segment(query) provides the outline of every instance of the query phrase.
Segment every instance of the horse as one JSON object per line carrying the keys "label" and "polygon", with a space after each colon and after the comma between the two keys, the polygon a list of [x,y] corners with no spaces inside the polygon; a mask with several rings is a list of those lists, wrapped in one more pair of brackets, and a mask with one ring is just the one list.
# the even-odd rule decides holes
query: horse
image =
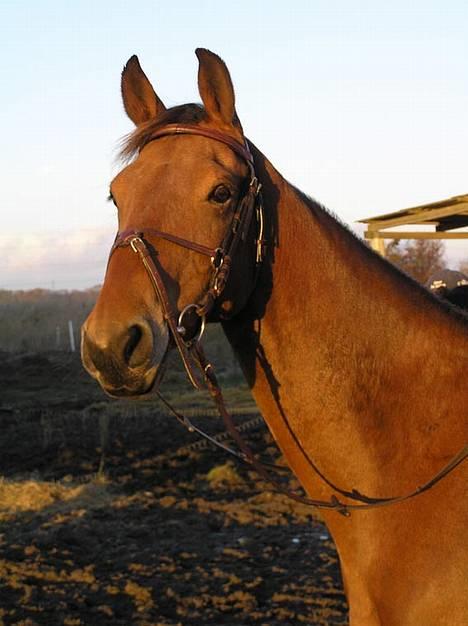
{"label": "horse", "polygon": [[438,271],[427,279],[426,285],[435,295],[448,301],[461,309],[468,310],[468,277],[463,273],[459,271],[447,269],[443,269]]}
{"label": "horse", "polygon": [[[468,620],[466,466],[453,458],[467,440],[468,318],[439,300],[370,249],[318,203],[288,183],[244,133],[235,108],[234,87],[223,59],[205,49],[197,49],[199,91],[202,103],[165,107],[134,55],[124,67],[121,82],[124,109],[136,128],[124,141],[122,154],[127,163],[111,183],[110,194],[118,209],[118,230],[99,297],[82,330],[82,362],[108,394],[119,397],[141,397],[158,390],[169,351],[178,348],[190,377],[196,378],[190,365],[190,345],[200,334],[200,320],[221,324],[252,391],[255,400],[287,462],[309,497],[331,503],[321,511],[338,551],[352,626],[463,626]],[[340,516],[351,503],[362,509]],[[366,506],[392,500],[389,506]],[[281,132],[280,112],[276,132]],[[341,511],[335,505],[340,495]],[[418,497],[397,497],[409,493]]]}

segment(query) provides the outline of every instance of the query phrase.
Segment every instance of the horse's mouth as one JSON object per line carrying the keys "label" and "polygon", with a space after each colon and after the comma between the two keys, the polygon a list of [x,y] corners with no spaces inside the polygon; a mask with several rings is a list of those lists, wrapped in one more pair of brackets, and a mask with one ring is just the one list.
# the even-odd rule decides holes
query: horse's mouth
{"label": "horse's mouth", "polygon": [[[134,368],[124,368],[120,365],[120,361],[110,355],[106,358],[102,357],[98,363],[90,357],[84,341],[82,343],[82,362],[84,367],[92,377],[96,380],[107,395],[116,398],[142,398],[151,396],[159,389],[167,368],[168,354],[175,345],[170,336],[166,337],[166,341],[146,363]],[[105,367],[101,366],[105,362]]]}
{"label": "horse's mouth", "polygon": [[161,384],[167,368],[167,354],[169,351],[169,345],[162,360],[158,366],[153,366],[146,371],[140,378],[136,378],[128,383],[118,386],[108,385],[105,381],[101,380],[99,374],[96,378],[107,395],[116,398],[143,398],[151,396],[158,390]]}

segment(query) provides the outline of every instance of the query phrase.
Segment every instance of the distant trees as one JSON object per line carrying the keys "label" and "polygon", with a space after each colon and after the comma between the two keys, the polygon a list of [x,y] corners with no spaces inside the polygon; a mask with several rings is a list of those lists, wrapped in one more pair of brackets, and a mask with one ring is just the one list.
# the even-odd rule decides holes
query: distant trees
{"label": "distant trees", "polygon": [[51,291],[43,289],[35,289],[27,291],[16,291],[0,290],[0,351],[32,351],[56,349],[63,350],[69,350],[68,323],[69,319],[73,322],[76,345],[79,345],[79,339],[80,327],[96,301],[98,290],[94,289],[83,291]]}
{"label": "distant trees", "polygon": [[437,271],[446,267],[445,254],[445,247],[443,241],[430,239],[420,239],[405,241],[403,244],[401,240],[394,239],[386,247],[386,258],[415,279],[424,284],[430,276]]}
{"label": "distant trees", "polygon": [[459,271],[468,276],[468,259],[463,259],[459,264]]}

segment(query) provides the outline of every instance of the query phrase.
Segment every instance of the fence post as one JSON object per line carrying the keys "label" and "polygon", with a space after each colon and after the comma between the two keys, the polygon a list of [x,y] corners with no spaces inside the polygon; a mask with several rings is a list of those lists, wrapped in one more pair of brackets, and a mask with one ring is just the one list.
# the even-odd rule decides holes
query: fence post
{"label": "fence post", "polygon": [[59,350],[61,345],[61,328],[58,324],[56,327],[56,349]]}
{"label": "fence post", "polygon": [[75,341],[73,329],[73,321],[69,319],[68,324],[69,332],[70,346],[71,352],[75,352]]}

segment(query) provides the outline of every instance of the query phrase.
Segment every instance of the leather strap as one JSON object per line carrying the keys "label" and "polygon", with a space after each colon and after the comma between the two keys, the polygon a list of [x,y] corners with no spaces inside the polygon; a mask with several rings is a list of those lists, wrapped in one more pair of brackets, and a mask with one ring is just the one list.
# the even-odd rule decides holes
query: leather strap
{"label": "leather strap", "polygon": [[164,239],[182,247],[192,250],[200,254],[210,257],[214,257],[218,249],[216,248],[210,248],[201,244],[187,240],[172,234],[154,229],[145,228],[144,231],[137,231],[133,229],[128,229],[118,233],[111,249],[111,254],[114,249],[123,245],[128,245],[126,242],[129,238],[134,237],[151,235],[155,237]]}
{"label": "leather strap", "polygon": [[204,388],[197,378],[197,373],[190,357],[189,350],[181,335],[178,331],[177,316],[172,305],[166,289],[160,272],[144,240],[136,233],[130,230],[125,238],[119,237],[118,245],[113,246],[111,253],[118,247],[130,246],[134,252],[138,254],[147,272],[154,290],[161,305],[162,311],[172,337],[178,350],[185,369],[190,381],[195,388],[200,389]]}
{"label": "leather strap", "polygon": [[192,352],[199,369],[204,373],[206,385],[228,432],[239,448],[240,453],[221,443],[197,427],[187,418],[176,411],[158,391],[157,394],[164,403],[184,426],[191,432],[196,432],[211,443],[253,467],[256,472],[278,492],[300,503],[320,509],[334,510],[346,517],[350,516],[352,511],[362,511],[397,504],[413,498],[429,490],[449,474],[464,461],[468,458],[468,445],[464,446],[443,468],[428,481],[411,492],[401,496],[379,498],[366,496],[356,490],[346,491],[341,489],[329,481],[317,468],[315,463],[311,464],[313,471],[328,485],[335,491],[346,498],[352,500],[351,504],[340,500],[333,494],[329,500],[313,499],[302,495],[284,486],[276,477],[272,476],[271,471],[281,472],[284,468],[258,461],[250,448],[243,439],[226,407],[221,389],[216,378],[213,366],[206,358],[200,344],[196,343]]}
{"label": "leather strap", "polygon": [[154,140],[163,137],[171,135],[181,135],[186,134],[203,136],[217,141],[227,145],[242,158],[250,164],[254,165],[253,157],[246,143],[242,144],[234,138],[226,134],[214,129],[192,125],[172,124],[168,124],[156,130],[152,134],[145,143],[143,147]]}

